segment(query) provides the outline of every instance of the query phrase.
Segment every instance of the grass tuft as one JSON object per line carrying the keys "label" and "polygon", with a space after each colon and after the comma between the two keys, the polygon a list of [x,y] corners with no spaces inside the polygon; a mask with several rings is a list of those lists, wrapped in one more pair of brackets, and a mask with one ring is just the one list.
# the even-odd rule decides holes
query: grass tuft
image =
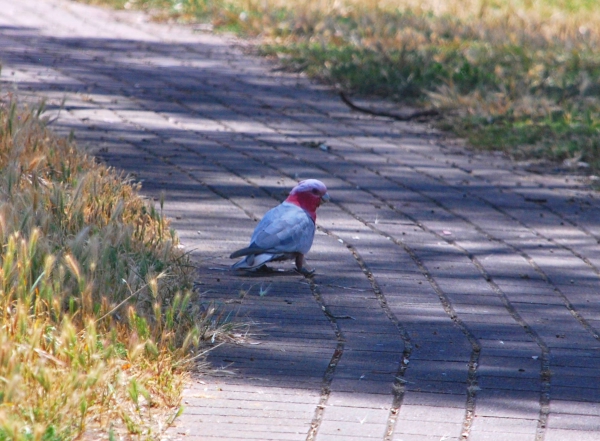
{"label": "grass tuft", "polygon": [[192,270],[187,258],[178,248],[178,238],[168,227],[168,222],[138,195],[138,186],[109,168],[95,163],[67,140],[55,136],[45,127],[40,108],[20,108],[14,100],[0,104],[0,345],[0,440],[114,439],[129,434],[155,439],[177,411],[186,366],[207,342],[228,334],[216,307],[200,304],[199,294],[192,289]]}

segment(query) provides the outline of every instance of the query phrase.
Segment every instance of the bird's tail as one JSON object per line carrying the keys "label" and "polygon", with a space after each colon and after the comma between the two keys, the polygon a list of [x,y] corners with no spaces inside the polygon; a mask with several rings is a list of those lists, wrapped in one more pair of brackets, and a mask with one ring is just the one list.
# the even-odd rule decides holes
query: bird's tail
{"label": "bird's tail", "polygon": [[232,269],[244,269],[248,270],[257,269],[265,264],[270,261],[275,259],[280,255],[276,254],[271,254],[265,253],[256,255],[254,254],[248,255],[243,259],[239,261],[232,265]]}
{"label": "bird's tail", "polygon": [[232,253],[229,257],[232,258],[236,258],[242,256],[246,256],[257,252],[258,251],[256,248],[248,247],[236,251]]}

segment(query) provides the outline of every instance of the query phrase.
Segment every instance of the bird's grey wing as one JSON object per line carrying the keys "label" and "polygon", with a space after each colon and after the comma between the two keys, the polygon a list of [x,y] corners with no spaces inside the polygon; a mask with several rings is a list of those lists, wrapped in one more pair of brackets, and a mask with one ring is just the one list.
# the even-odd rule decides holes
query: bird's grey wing
{"label": "bird's grey wing", "polygon": [[251,243],[250,248],[256,248],[270,252],[286,252],[284,253],[297,252],[306,254],[312,245],[315,231],[315,227],[314,223],[308,214],[300,208],[292,204],[283,203],[266,213],[262,220],[257,226],[251,239]]}

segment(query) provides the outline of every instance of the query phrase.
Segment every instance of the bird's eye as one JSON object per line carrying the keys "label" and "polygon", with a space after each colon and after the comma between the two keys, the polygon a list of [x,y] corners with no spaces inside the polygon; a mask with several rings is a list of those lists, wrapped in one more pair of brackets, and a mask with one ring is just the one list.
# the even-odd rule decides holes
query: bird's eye
{"label": "bird's eye", "polygon": [[318,195],[318,190],[317,189],[313,189],[312,192],[313,194]]}

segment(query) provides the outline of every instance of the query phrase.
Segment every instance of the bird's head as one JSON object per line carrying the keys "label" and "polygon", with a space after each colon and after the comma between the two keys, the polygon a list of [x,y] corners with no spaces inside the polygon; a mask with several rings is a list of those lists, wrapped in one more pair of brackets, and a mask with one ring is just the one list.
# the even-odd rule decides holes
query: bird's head
{"label": "bird's head", "polygon": [[302,208],[308,212],[315,221],[316,219],[316,210],[321,204],[330,200],[325,184],[319,180],[313,179],[308,179],[300,182],[293,188],[285,202],[292,203]]}

